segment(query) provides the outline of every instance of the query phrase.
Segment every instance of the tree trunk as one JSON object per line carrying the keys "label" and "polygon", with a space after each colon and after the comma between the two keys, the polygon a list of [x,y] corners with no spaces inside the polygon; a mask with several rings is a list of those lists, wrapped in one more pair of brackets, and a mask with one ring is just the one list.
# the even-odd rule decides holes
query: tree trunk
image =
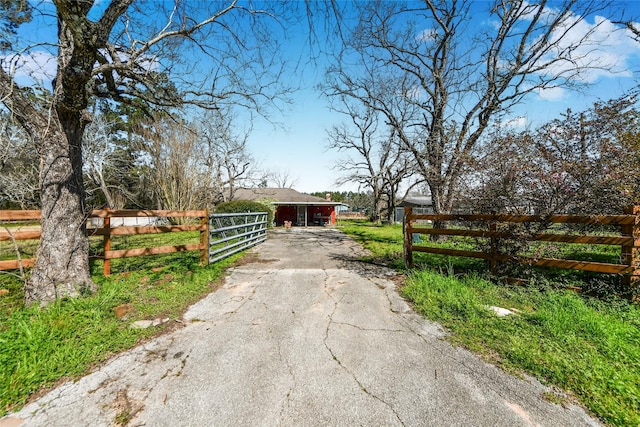
{"label": "tree trunk", "polygon": [[73,297],[96,288],[90,277],[88,259],[88,241],[85,222],[86,216],[85,197],[82,179],[82,165],[81,144],[84,127],[81,117],[80,109],[61,115],[58,108],[51,108],[47,111],[34,108],[29,99],[14,87],[9,75],[0,69],[0,95],[4,95],[16,118],[37,144],[40,154],[40,186],[42,211],[41,220],[41,239],[36,255],[36,261],[24,289],[26,304],[38,303],[44,305],[58,298]]}
{"label": "tree trunk", "polygon": [[[443,189],[441,185],[428,182],[428,183],[432,197],[432,203],[434,214],[446,214],[450,213],[450,209],[445,208],[448,204],[445,198]],[[443,229],[447,228],[447,221],[433,221],[433,228]],[[430,237],[430,241],[436,242],[445,240],[445,236],[437,234],[431,234]]]}
{"label": "tree trunk", "polygon": [[44,305],[56,299],[77,296],[85,292],[95,290],[95,285],[91,279],[88,260],[89,247],[86,229],[86,221],[87,215],[82,177],[82,166],[81,145],[83,125],[80,121],[80,114],[66,118],[67,131],[63,131],[58,116],[52,113],[50,132],[45,134],[41,142],[41,166],[40,181],[42,205],[41,234],[40,244],[37,251],[35,264],[25,288],[25,303],[30,304],[37,303]]}

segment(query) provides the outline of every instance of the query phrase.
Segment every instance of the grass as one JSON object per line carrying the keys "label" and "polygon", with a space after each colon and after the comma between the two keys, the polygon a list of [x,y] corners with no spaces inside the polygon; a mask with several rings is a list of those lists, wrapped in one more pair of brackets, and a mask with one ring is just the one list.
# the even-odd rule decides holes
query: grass
{"label": "grass", "polygon": [[[530,278],[530,286],[510,286],[497,284],[489,279],[486,263],[453,257],[429,256],[415,261],[421,267],[410,272],[402,292],[424,316],[441,324],[450,331],[449,341],[467,348],[511,372],[524,372],[566,391],[569,397],[549,392],[546,397],[555,403],[565,403],[575,399],[608,425],[623,426],[640,425],[640,307],[618,298],[597,299],[561,289],[567,283],[589,287],[585,281],[599,280],[592,275],[576,274],[563,275],[553,270]],[[353,223],[342,229],[363,243],[373,254],[368,258],[401,269],[402,229],[397,226],[377,226]],[[488,306],[498,306],[517,309],[519,314],[502,318],[495,316]],[[607,247],[595,257],[612,257],[613,253]],[[588,249],[581,248],[580,252],[586,257]]]}
{"label": "grass", "polygon": [[368,261],[388,264],[392,267],[398,269],[403,269],[402,258],[403,250],[402,231],[402,227],[398,225],[390,226],[374,225],[369,223],[358,221],[347,221],[348,224],[340,227],[344,232],[350,235],[357,241],[370,251],[373,255],[365,259]]}
{"label": "grass", "polygon": [[[486,263],[473,259],[416,253],[416,264],[419,268],[410,273],[403,291],[421,313],[449,329],[451,341],[468,348],[510,371],[530,373],[544,382],[562,388],[609,425],[640,425],[640,307],[615,298],[604,301],[541,285],[539,280],[530,280],[536,286],[512,287],[496,284],[486,278]],[[171,323],[147,329],[132,329],[129,324],[136,320],[163,317],[178,318],[184,309],[211,291],[225,269],[236,257],[208,267],[198,266],[198,252],[183,253],[112,260],[113,276],[101,277],[102,263],[95,261],[91,267],[100,290],[90,297],[56,302],[44,309],[22,307],[22,285],[16,276],[0,273],[0,288],[8,291],[0,301],[0,416],[23,405],[32,394],[52,386],[62,379],[79,377],[109,357],[169,328]],[[341,227],[372,252],[367,261],[388,265],[402,271],[402,228],[398,226],[382,226],[353,222]],[[170,245],[197,242],[197,233],[175,233],[149,236],[131,236],[114,238],[112,248]],[[592,276],[551,272],[546,278],[547,282],[577,283],[592,280]],[[519,309],[519,315],[500,319],[486,309],[490,305]],[[129,303],[135,310],[122,320],[115,315],[114,308]],[[565,397],[549,393],[549,400],[565,403]],[[99,251],[100,240],[91,239],[93,251]],[[590,249],[572,248],[586,257]],[[613,256],[605,250],[601,257]],[[453,248],[453,240],[445,244]]]}
{"label": "grass", "polygon": [[[403,252],[403,234],[402,225],[398,224],[390,225],[377,225],[365,222],[350,221],[340,228],[361,244],[373,254],[365,260],[377,263],[382,263],[397,270],[404,271]],[[453,258],[442,255],[414,252],[414,263],[417,268],[443,268],[452,267],[458,270],[483,270],[486,264],[479,259],[457,257]],[[451,239],[450,241],[438,244],[443,247],[469,250],[473,250],[469,239]]]}
{"label": "grass", "polygon": [[[93,277],[100,289],[94,294],[84,298],[58,301],[42,309],[34,307],[25,308],[22,302],[22,283],[14,276],[0,273],[0,288],[9,292],[0,297],[0,407],[0,416],[21,407],[32,394],[52,386],[62,379],[75,379],[111,356],[171,327],[174,322],[146,329],[134,329],[129,326],[136,320],[162,318],[177,319],[186,308],[213,290],[225,271],[239,256],[235,256],[211,266],[198,266],[198,251],[174,254],[112,260],[112,276],[103,278],[101,262],[92,264]],[[111,247],[139,247],[150,243],[149,238],[154,239],[155,244],[172,245],[197,237],[197,232],[177,237],[176,233],[150,236],[131,236],[124,241],[116,242]],[[127,317],[117,318],[113,308],[129,303],[135,309]]]}

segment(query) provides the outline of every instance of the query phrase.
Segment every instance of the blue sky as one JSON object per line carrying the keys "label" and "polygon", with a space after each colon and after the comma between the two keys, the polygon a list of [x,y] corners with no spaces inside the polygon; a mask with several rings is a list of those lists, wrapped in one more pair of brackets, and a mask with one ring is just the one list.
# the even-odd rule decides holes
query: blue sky
{"label": "blue sky", "polygon": [[[347,154],[328,151],[327,130],[345,119],[341,116],[329,110],[328,103],[315,88],[323,79],[325,64],[322,59],[315,62],[308,62],[296,70],[287,73],[285,78],[302,87],[293,96],[293,104],[284,106],[283,112],[273,111],[271,118],[278,126],[259,118],[254,120],[252,133],[249,138],[249,148],[262,169],[287,173],[296,183],[294,187],[299,191],[308,192],[331,190],[358,190],[357,185],[345,185],[338,187],[334,184],[338,172],[332,167]],[[640,45],[624,37],[624,32],[616,32],[613,36],[609,30],[616,26],[599,16],[589,16],[584,31],[597,22],[604,31],[594,34],[594,41],[603,47],[597,54],[607,63],[616,67],[617,73],[595,72],[582,77],[592,86],[580,93],[558,89],[531,96],[527,103],[517,107],[505,120],[520,128],[536,125],[557,117],[568,108],[578,111],[587,108],[598,99],[607,100],[621,95],[640,83]],[[22,61],[24,68],[34,71],[37,77],[45,79],[55,71],[55,57],[51,57],[52,49],[43,48],[32,50]],[[39,17],[27,28],[32,38],[45,39],[55,35],[56,28],[45,22],[46,17]],[[300,54],[299,48],[309,40],[303,24],[289,31],[293,36],[290,42],[292,58]],[[622,3],[626,16],[640,19],[640,2],[630,1]],[[477,1],[479,12],[487,2]],[[490,25],[490,21],[484,21],[481,25]],[[50,8],[51,4],[39,3]],[[240,115],[240,121],[246,116]]]}
{"label": "blue sky", "polygon": [[[311,88],[323,78],[323,63],[312,72],[307,68],[305,81],[309,87],[296,95],[294,105],[278,119],[287,125],[284,129],[276,129],[256,123],[250,142],[255,156],[267,168],[273,170],[287,170],[297,183],[294,188],[306,192],[330,190],[358,190],[357,186],[349,184],[337,187],[333,184],[338,173],[333,167],[335,163],[344,158],[346,154],[326,150],[328,142],[326,130],[344,120],[343,116],[329,110],[327,101]],[[602,30],[594,32],[591,41],[601,47],[594,53],[603,64],[616,68],[614,73],[598,69],[582,76],[583,82],[591,84],[580,92],[576,92],[560,88],[539,93],[530,97],[526,103],[518,106],[503,119],[517,129],[533,127],[558,117],[569,108],[575,111],[586,109],[599,100],[608,100],[629,92],[640,83],[640,44],[632,41],[623,31],[610,33],[616,25],[599,16],[590,16],[579,29],[587,32],[597,23]],[[640,17],[640,2],[631,1],[622,3],[626,16]],[[482,10],[482,2],[478,2],[478,11]],[[492,24],[486,20],[485,25]]]}

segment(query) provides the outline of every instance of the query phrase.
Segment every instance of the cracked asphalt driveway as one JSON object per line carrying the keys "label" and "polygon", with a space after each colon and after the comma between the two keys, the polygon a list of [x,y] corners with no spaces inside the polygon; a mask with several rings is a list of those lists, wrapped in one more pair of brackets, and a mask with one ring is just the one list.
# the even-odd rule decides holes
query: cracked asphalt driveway
{"label": "cracked asphalt driveway", "polygon": [[563,407],[545,400],[543,394],[547,389],[533,379],[512,377],[466,351],[449,345],[438,325],[420,318],[398,294],[389,271],[356,261],[363,248],[338,230],[321,228],[271,231],[268,241],[253,249],[253,261],[230,269],[224,286],[190,308],[184,317],[184,327],[117,356],[99,370],[75,382],[66,383],[1,421],[0,425],[49,426],[85,425],[90,426],[130,425],[137,426],[581,426],[600,425],[577,406]]}

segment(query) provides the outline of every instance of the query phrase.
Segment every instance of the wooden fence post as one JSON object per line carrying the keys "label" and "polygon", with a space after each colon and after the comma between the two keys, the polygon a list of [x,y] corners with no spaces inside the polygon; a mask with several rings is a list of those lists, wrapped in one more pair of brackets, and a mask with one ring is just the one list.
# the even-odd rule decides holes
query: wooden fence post
{"label": "wooden fence post", "polygon": [[103,276],[110,276],[111,272],[110,265],[110,259],[106,258],[107,251],[111,251],[110,218],[109,213],[107,209],[105,209],[106,215],[103,220],[103,228],[105,232],[103,239]]}
{"label": "wooden fence post", "polygon": [[200,243],[201,247],[200,254],[200,265],[208,265],[209,263],[209,219],[208,210],[207,210],[204,217],[201,217],[200,224],[205,226],[204,230],[200,230]]}
{"label": "wooden fence post", "polygon": [[624,213],[630,215],[635,215],[635,219],[634,224],[622,225],[622,235],[632,237],[634,241],[633,246],[622,246],[622,257],[625,264],[631,266],[631,270],[628,275],[625,275],[622,283],[630,288],[632,298],[636,301],[640,301],[640,293],[637,288],[640,284],[640,206],[630,206],[625,209]]}
{"label": "wooden fence post", "polygon": [[[497,239],[493,234],[490,238],[490,249],[491,257],[489,262],[490,264],[490,270],[492,275],[495,276],[497,275],[497,262],[496,258],[497,250]],[[497,232],[497,224],[495,218],[497,212],[492,210],[491,214],[495,217],[490,221],[489,226],[489,232],[493,233]]]}
{"label": "wooden fence post", "polygon": [[405,207],[404,210],[403,226],[404,242],[404,262],[407,269],[413,268],[412,246],[413,242],[413,236],[410,230],[413,226],[413,222],[410,218],[412,214],[412,207]]}

